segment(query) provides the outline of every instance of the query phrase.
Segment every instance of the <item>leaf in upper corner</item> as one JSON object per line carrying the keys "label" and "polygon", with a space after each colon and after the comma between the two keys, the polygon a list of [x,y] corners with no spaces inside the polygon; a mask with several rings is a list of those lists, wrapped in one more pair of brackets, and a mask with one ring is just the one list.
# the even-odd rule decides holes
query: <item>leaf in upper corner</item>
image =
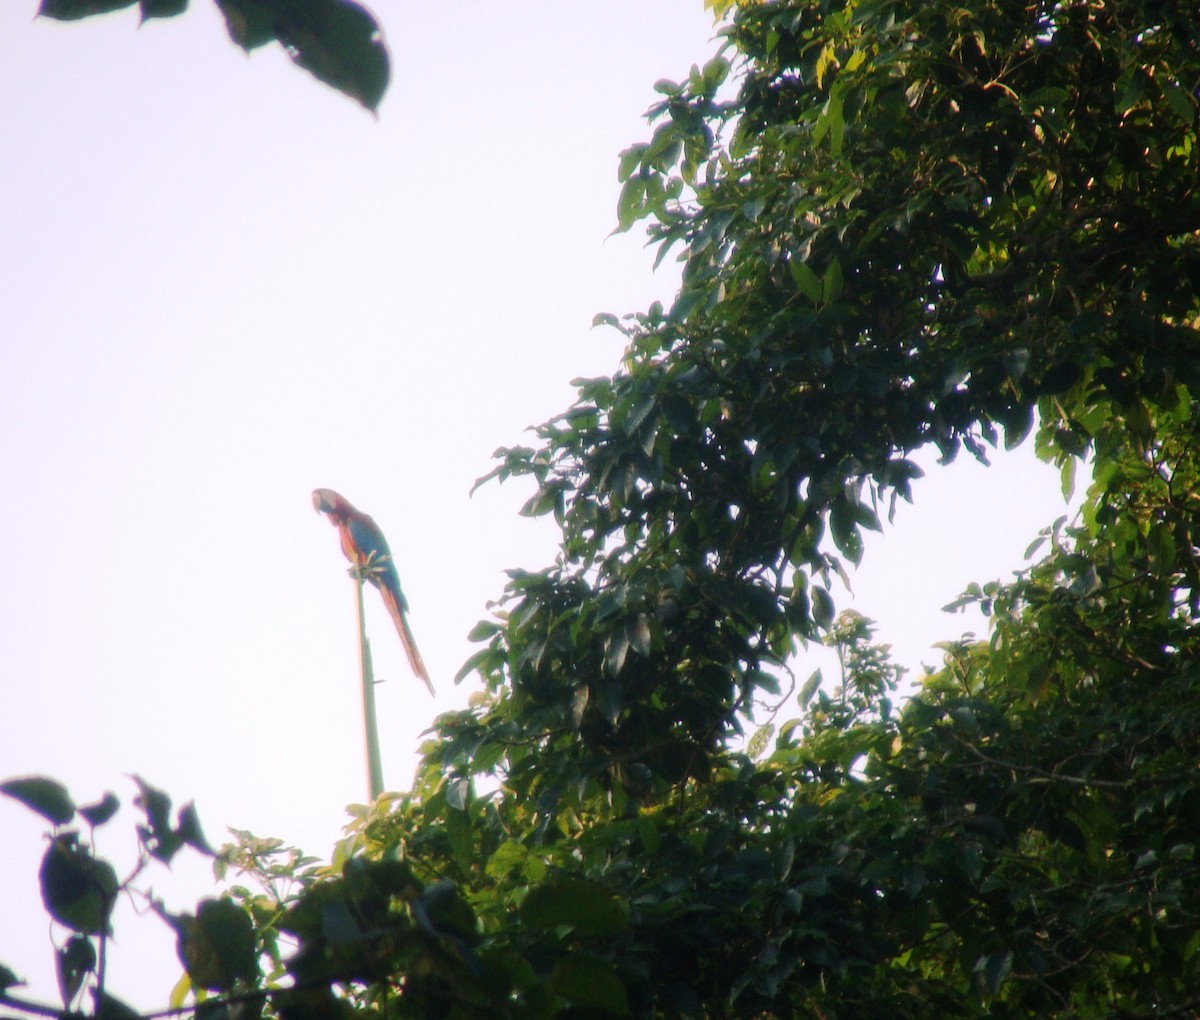
{"label": "leaf in upper corner", "polygon": [[133,5],[137,0],[42,0],[38,11],[38,15],[57,20],[77,20],[96,15],[110,13]]}
{"label": "leaf in upper corner", "polygon": [[14,798],[44,817],[56,826],[65,824],[73,818],[76,810],[75,806],[67,790],[63,784],[51,778],[42,776],[28,776],[7,781],[0,785],[0,791]]}
{"label": "leaf in upper corner", "polygon": [[217,0],[217,4],[225,19],[227,31],[234,43],[248,52],[256,48],[275,40],[276,36],[270,5],[252,0]]}
{"label": "leaf in upper corner", "polygon": [[310,0],[302,4],[287,0],[218,0],[229,34],[235,43],[248,51],[274,40],[279,41],[293,61],[322,81],[361,103],[366,108],[374,112],[388,86],[390,75],[390,59],[378,23],[366,9],[351,0]]}
{"label": "leaf in upper corner", "polygon": [[365,9],[347,0],[326,0],[315,7],[321,13],[316,27],[301,23],[287,26],[287,38],[281,39],[293,60],[320,80],[357,100],[369,110],[375,111],[389,83],[390,59],[378,25]]}
{"label": "leaf in upper corner", "polygon": [[188,0],[138,0],[142,22],[152,19],[173,17],[184,13],[188,6]]}

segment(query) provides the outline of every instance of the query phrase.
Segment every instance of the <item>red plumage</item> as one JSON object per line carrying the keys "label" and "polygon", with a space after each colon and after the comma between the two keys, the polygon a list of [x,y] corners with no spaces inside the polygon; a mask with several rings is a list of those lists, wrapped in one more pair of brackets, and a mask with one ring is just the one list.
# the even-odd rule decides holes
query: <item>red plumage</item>
{"label": "red plumage", "polygon": [[358,510],[336,491],[320,488],[312,493],[314,508],[327,516],[338,531],[342,550],[355,569],[378,589],[394,622],[412,669],[433,695],[434,689],[407,620],[408,605],[400,585],[398,574],[390,549],[382,531],[370,516]]}

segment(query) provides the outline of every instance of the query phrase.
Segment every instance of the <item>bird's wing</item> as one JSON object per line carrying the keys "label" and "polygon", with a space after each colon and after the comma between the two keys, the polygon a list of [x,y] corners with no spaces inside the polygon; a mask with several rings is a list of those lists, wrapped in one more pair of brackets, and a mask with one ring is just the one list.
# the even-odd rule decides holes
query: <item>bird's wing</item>
{"label": "bird's wing", "polygon": [[407,611],[407,603],[400,587],[398,574],[387,541],[381,530],[370,516],[356,512],[347,516],[342,528],[343,550],[356,566],[364,568],[367,578],[381,590],[392,590],[400,608]]}

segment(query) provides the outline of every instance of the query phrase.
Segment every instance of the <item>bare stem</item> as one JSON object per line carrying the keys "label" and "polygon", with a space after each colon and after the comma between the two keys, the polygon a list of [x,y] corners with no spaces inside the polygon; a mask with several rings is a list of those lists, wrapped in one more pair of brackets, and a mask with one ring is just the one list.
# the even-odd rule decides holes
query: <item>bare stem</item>
{"label": "bare stem", "polygon": [[356,571],[351,571],[355,581],[356,601],[356,612],[359,640],[363,711],[369,794],[372,802],[383,793],[383,779],[375,704],[373,667],[368,638],[366,634],[363,598],[363,577]]}

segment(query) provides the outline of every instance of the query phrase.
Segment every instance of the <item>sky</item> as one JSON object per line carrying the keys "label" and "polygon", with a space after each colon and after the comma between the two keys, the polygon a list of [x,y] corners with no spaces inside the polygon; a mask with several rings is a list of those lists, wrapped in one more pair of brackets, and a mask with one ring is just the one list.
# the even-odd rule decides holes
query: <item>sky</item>
{"label": "sky", "polygon": [[[473,649],[465,636],[503,590],[505,568],[539,569],[554,558],[553,528],[516,514],[530,490],[517,482],[468,493],[498,447],[532,441],[526,430],[571,404],[570,380],[615,370],[621,337],[590,326],[596,312],[630,313],[671,297],[677,276],[669,262],[657,271],[639,233],[614,237],[617,153],[644,137],[656,79],[680,79],[714,52],[713,25],[700,0],[634,0],[378,5],[393,60],[393,82],[376,118],[295,68],[276,46],[246,56],[231,44],[213,4],[139,28],[134,10],[65,25],[35,18],[34,0],[12,0],[0,7],[0,633],[0,777],[54,775],[84,804],[112,789],[127,806],[99,835],[99,851],[128,867],[133,859],[132,773],[195,805],[213,844],[237,826],[326,855],[365,790],[353,593],[333,529],[311,509],[310,490],[331,486],[375,518],[390,538],[437,699],[412,678],[379,599],[367,599],[387,786],[407,787],[421,736],[440,712],[464,706],[472,686],[451,681]],[[885,536],[873,536],[847,605],[875,619],[901,664],[939,663],[934,644],[981,623],[939,612],[968,582],[1010,576],[1036,532],[1063,511],[1056,473],[1022,450],[985,469],[965,457],[921,481]],[[50,930],[36,891],[45,823],[21,805],[0,797],[0,960],[28,980],[27,996],[56,1002]],[[165,927],[122,902],[108,987],[143,1010],[163,1006],[180,971]],[[179,910],[213,890],[207,862],[183,859],[138,881]]]}

